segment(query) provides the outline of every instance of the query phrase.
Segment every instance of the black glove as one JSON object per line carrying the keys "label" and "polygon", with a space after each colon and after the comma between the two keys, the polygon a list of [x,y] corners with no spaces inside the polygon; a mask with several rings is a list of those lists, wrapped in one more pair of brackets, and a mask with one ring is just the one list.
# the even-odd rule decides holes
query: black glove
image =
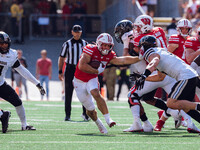
{"label": "black glove", "polygon": [[45,90],[44,89],[39,82],[36,86],[39,90],[41,94],[42,95],[46,94]]}
{"label": "black glove", "polygon": [[140,76],[135,82],[135,85],[137,90],[141,90],[143,87],[145,82],[146,76],[143,74],[141,74],[141,78]]}
{"label": "black glove", "polygon": [[142,75],[134,72],[131,74],[130,75],[129,80],[133,82],[134,82],[140,78],[141,76]]}

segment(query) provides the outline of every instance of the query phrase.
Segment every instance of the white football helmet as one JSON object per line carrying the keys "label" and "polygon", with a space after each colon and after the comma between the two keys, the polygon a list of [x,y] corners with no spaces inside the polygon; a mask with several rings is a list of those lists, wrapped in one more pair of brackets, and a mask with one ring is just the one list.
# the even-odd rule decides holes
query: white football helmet
{"label": "white football helmet", "polygon": [[153,29],[153,20],[150,16],[146,15],[141,15],[137,17],[134,23],[134,26],[141,28],[138,30],[136,29],[138,33],[138,34],[142,34],[147,32]]}
{"label": "white football helmet", "polygon": [[[190,21],[187,19],[183,19],[179,20],[177,24],[177,30],[179,35],[180,33],[180,35],[185,37],[189,35],[190,34],[192,30],[192,26]],[[187,34],[183,34],[181,30],[181,28],[188,28],[188,33]]]}
{"label": "white football helmet", "polygon": [[[113,39],[111,35],[107,33],[103,33],[99,35],[96,40],[96,44],[98,48],[102,55],[106,55],[113,49],[114,45]],[[108,49],[103,50],[101,45],[104,43],[105,44],[109,44],[110,45],[110,49],[106,50]]]}

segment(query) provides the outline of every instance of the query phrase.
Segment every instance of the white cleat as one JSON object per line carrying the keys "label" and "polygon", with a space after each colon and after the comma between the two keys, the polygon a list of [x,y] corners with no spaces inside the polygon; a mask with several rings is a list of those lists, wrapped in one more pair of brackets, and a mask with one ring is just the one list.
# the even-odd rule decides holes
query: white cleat
{"label": "white cleat", "polygon": [[188,132],[191,133],[200,133],[200,129],[197,128],[194,124],[195,123],[193,123],[189,125],[187,129]]}
{"label": "white cleat", "polygon": [[141,122],[134,122],[132,126],[129,128],[122,131],[124,132],[144,132],[144,131],[142,127]]}
{"label": "white cleat", "polygon": [[109,121],[107,123],[110,128],[116,125],[116,122],[111,119],[109,119]]}
{"label": "white cleat", "polygon": [[180,111],[174,110],[174,113],[171,113],[171,115],[174,119],[175,125],[176,130],[177,129],[181,126],[182,118],[181,114],[178,112]]}
{"label": "white cleat", "polygon": [[148,123],[144,123],[142,127],[143,127],[144,132],[153,132],[154,127],[153,126],[149,121]]}
{"label": "white cleat", "polygon": [[95,122],[100,132],[104,134],[107,134],[108,132],[106,128],[103,124],[99,118],[96,122]]}
{"label": "white cleat", "polygon": [[182,119],[181,126],[186,127],[187,127],[187,123],[184,119],[183,121]]}

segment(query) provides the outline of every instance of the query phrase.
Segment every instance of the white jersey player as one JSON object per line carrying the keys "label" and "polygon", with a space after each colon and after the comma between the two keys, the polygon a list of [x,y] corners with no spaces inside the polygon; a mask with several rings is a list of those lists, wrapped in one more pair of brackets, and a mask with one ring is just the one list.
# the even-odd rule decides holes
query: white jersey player
{"label": "white jersey player", "polygon": [[17,51],[13,49],[10,48],[11,41],[9,35],[2,31],[0,31],[0,97],[12,104],[16,109],[16,111],[20,119],[22,128],[20,129],[25,130],[35,130],[35,128],[34,127],[27,124],[26,119],[24,107],[21,100],[17,94],[14,89],[7,84],[5,80],[5,75],[9,67],[11,67],[15,69],[18,72],[25,78],[30,81],[37,86],[40,91],[40,92],[43,96],[45,93],[45,91],[36,78],[22,65],[20,63],[17,56]]}
{"label": "white jersey player", "polygon": [[[153,36],[147,35],[149,36],[144,36],[140,41],[139,48],[140,46],[140,58],[143,59],[149,63],[146,68],[145,72],[136,81],[135,85],[137,89],[142,89],[144,85],[145,81],[146,78],[156,69],[176,79],[177,81],[172,88],[167,100],[167,105],[169,108],[181,110],[180,112],[183,112],[183,110],[188,114],[194,119],[200,123],[200,113],[197,111],[200,111],[200,104],[198,104],[194,103],[195,90],[198,83],[198,75],[196,71],[182,60],[176,56],[166,51],[164,50],[166,49],[158,48],[157,45],[156,38]],[[189,119],[181,113],[186,120]],[[191,128],[193,125],[192,123]]]}

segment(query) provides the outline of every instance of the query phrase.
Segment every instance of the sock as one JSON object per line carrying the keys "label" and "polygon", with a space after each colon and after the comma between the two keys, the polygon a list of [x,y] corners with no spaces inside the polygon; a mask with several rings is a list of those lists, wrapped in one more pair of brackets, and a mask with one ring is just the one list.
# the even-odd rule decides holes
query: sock
{"label": "sock", "polygon": [[110,117],[109,113],[107,114],[105,114],[104,117],[107,123],[110,121]]}
{"label": "sock", "polygon": [[26,119],[25,112],[23,105],[23,104],[14,108],[16,108],[16,111],[20,119],[22,127],[26,127],[27,125]]}
{"label": "sock", "polygon": [[167,113],[166,112],[165,110],[162,115],[166,118],[170,118],[168,117],[172,116]]}
{"label": "sock", "polygon": [[146,113],[144,113],[144,114],[140,116],[140,119],[144,122],[148,120],[147,115],[146,117]]}
{"label": "sock", "polygon": [[186,113],[189,115],[195,120],[200,123],[200,113],[198,111],[194,110],[190,110],[190,111]]}
{"label": "sock", "polygon": [[153,98],[157,100],[155,104],[155,108],[156,107],[163,110],[167,110],[168,108],[166,104],[163,100],[157,98]]}
{"label": "sock", "polygon": [[197,104],[195,110],[196,110],[200,111],[200,104]]}
{"label": "sock", "polygon": [[167,111],[167,113],[173,117],[174,118],[178,118],[179,112],[178,110],[173,110],[175,109],[168,108]]}
{"label": "sock", "polygon": [[1,109],[0,112],[0,119],[3,114],[3,111]]}
{"label": "sock", "polygon": [[100,124],[102,124],[102,122],[98,117],[97,120],[95,122],[97,126]]}
{"label": "sock", "polygon": [[133,119],[136,121],[140,121],[140,106],[139,105],[135,105],[131,107],[131,111],[133,116]]}

